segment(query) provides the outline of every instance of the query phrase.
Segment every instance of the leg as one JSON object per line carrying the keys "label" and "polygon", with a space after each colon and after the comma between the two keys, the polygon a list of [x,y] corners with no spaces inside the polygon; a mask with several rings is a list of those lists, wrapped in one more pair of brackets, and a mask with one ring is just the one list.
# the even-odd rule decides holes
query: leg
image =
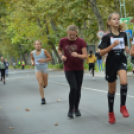
{"label": "leg", "polygon": [[127,74],[126,70],[120,70],[119,72],[118,70],[118,74],[120,79],[121,89],[120,87],[121,101],[121,106],[125,105],[126,101],[127,91]]}
{"label": "leg", "polygon": [[109,114],[108,112],[109,117],[109,121],[107,121],[111,124],[115,123],[115,118],[113,110],[114,102],[114,96],[116,89],[116,81],[112,83],[108,83],[109,89],[108,96],[108,100]]}
{"label": "leg", "polygon": [[36,76],[38,81],[39,87],[39,91],[42,98],[44,98],[44,94],[43,83],[43,73],[41,71],[37,71],[39,72],[36,72]]}
{"label": "leg", "polygon": [[129,115],[128,111],[127,110],[125,104],[126,106],[127,89],[128,91],[127,86],[127,74],[126,70],[120,70],[119,69],[118,74],[120,78],[120,82],[121,86],[120,91],[120,98],[121,102],[120,106],[121,104],[120,112],[122,113],[123,117],[128,117]]}
{"label": "leg", "polygon": [[75,73],[72,71],[65,71],[65,75],[70,87],[69,100],[69,102],[70,110],[74,110],[75,103],[76,95],[77,88],[76,81]]}
{"label": "leg", "polygon": [[75,74],[77,86],[76,98],[75,101],[75,109],[78,109],[79,107],[79,105],[81,97],[81,88],[83,80],[83,70],[79,70],[81,71],[76,71]]}
{"label": "leg", "polygon": [[101,71],[103,71],[102,60],[103,59],[100,59]]}
{"label": "leg", "polygon": [[43,84],[44,88],[47,87],[48,83],[48,74],[46,73],[44,74],[43,75]]}
{"label": "leg", "polygon": [[109,111],[110,113],[113,112],[114,98],[115,93],[116,89],[116,81],[112,83],[108,83],[109,90],[108,93],[108,101]]}
{"label": "leg", "polygon": [[100,68],[99,61],[98,59],[97,62],[99,72],[100,72]]}
{"label": "leg", "polygon": [[93,64],[92,69],[92,73],[94,79],[94,70],[95,64]]}

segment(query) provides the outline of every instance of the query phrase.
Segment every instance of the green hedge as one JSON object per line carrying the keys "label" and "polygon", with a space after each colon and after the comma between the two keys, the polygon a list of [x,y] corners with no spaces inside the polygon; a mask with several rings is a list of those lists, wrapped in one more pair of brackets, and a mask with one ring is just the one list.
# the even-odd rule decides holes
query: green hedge
{"label": "green hedge", "polygon": [[[63,63],[59,64],[53,65],[52,64],[48,64],[48,68],[53,69],[63,69]],[[132,63],[130,61],[127,66],[127,71],[132,71],[133,69]],[[25,65],[25,69],[30,69],[30,66],[31,66],[31,69],[34,69],[34,67],[30,65],[27,65]],[[85,63],[84,64],[84,69],[87,70],[89,69],[89,65]],[[98,67],[96,62],[95,67],[95,71],[99,72],[98,71]],[[20,67],[17,65],[16,64],[16,69],[21,69],[21,65]],[[13,69],[13,66],[10,65],[9,68],[12,69]],[[103,66],[103,70],[104,72],[105,65],[104,63]]]}

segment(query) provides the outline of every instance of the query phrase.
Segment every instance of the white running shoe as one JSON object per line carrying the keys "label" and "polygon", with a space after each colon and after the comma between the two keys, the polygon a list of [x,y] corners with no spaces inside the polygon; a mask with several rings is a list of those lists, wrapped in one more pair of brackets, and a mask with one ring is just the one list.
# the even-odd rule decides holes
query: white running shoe
{"label": "white running shoe", "polygon": [[93,81],[95,81],[95,78],[93,78]]}

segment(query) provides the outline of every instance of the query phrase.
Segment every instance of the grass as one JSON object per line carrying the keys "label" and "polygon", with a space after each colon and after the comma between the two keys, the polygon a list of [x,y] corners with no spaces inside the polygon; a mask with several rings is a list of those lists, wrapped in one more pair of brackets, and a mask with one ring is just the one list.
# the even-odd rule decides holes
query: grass
{"label": "grass", "polygon": [[[48,68],[51,69],[63,69],[63,63],[59,64],[53,65],[52,64],[48,64]],[[132,71],[133,69],[132,63],[130,61],[127,66],[127,71]],[[25,69],[34,69],[34,67],[30,65],[25,65]],[[84,62],[84,69],[87,70],[89,69],[89,65]],[[98,72],[99,70],[98,69],[97,62],[95,65],[95,71]],[[21,69],[21,67],[20,67],[17,65],[16,64],[16,69]],[[12,67],[10,64],[9,69],[13,69],[13,65]],[[104,62],[103,65],[103,69],[104,71],[105,66]]]}

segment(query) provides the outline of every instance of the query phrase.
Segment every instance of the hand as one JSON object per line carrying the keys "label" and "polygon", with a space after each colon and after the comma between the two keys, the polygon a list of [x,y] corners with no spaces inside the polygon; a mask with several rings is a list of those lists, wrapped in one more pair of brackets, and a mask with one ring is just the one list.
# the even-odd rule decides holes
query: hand
{"label": "hand", "polygon": [[113,44],[113,48],[114,47],[120,44],[119,40],[115,40]]}
{"label": "hand", "polygon": [[45,62],[44,59],[39,59],[38,62],[40,63],[44,63]]}
{"label": "hand", "polygon": [[76,57],[78,57],[78,53],[77,52],[73,52],[72,51],[71,56]]}
{"label": "hand", "polygon": [[129,48],[127,47],[125,47],[125,50],[127,54],[130,52]]}
{"label": "hand", "polygon": [[63,54],[61,57],[61,59],[64,63],[67,59],[67,56],[66,58]]}
{"label": "hand", "polygon": [[33,61],[32,66],[35,66],[35,63]]}

